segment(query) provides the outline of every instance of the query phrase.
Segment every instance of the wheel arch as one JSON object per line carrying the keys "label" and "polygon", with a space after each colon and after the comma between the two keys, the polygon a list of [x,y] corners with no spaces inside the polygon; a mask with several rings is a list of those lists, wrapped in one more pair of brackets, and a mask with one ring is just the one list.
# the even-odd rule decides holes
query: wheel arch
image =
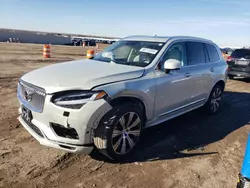
{"label": "wheel arch", "polygon": [[144,111],[146,115],[146,119],[149,120],[153,118],[154,117],[155,101],[155,85],[154,75],[151,75],[150,79],[129,80],[129,81],[110,84],[108,84],[94,89],[97,90],[102,90],[106,92],[108,94],[110,103],[114,103],[114,101],[119,101],[123,102],[127,101],[132,102],[137,102],[143,106]]}
{"label": "wheel arch", "polygon": [[146,102],[143,102],[140,98],[133,96],[121,96],[117,97],[111,100],[110,102],[111,106],[117,105],[118,104],[127,103],[138,104],[141,109],[142,109],[144,115],[145,121],[147,118],[147,107],[145,103]]}
{"label": "wheel arch", "polygon": [[213,88],[217,85],[223,86],[222,87],[222,91],[224,91],[226,84],[224,80],[223,79],[219,79],[221,80],[218,80],[215,82],[214,83],[210,89],[210,91],[207,95],[206,102],[208,100],[210,95],[213,90]]}
{"label": "wheel arch", "polygon": [[[122,160],[129,155],[134,151],[138,144],[137,143],[140,138],[144,123],[145,119],[141,118],[145,113],[142,114],[139,108],[145,109],[143,102],[139,98],[133,97],[123,96],[122,96],[109,100],[109,104],[115,109],[103,119],[101,126],[98,126],[93,132],[93,141],[95,146],[98,150],[101,153],[113,160]],[[129,125],[128,124],[121,126],[123,130],[115,128],[121,117],[127,113],[134,110],[137,112],[137,116],[140,116],[140,121],[143,121],[136,130],[129,127],[125,127]],[[113,137],[114,130],[116,130],[116,135],[118,136],[120,130],[120,138],[113,143],[115,137]],[[127,135],[132,134],[135,130],[138,134],[134,133],[133,134],[137,136],[133,138]],[[134,122],[128,126],[132,125],[135,127],[138,123],[134,125]],[[118,141],[122,139],[125,140],[125,142]],[[118,147],[120,147],[120,151],[118,154]],[[124,145],[124,152],[121,151]],[[129,146],[128,150],[126,146],[126,145],[130,145]],[[131,140],[133,144],[131,147],[131,142]],[[137,117],[134,121],[137,121]],[[126,144],[126,139],[128,143]],[[129,137],[130,141],[127,137]]]}
{"label": "wheel arch", "polygon": [[[222,87],[222,89],[224,92],[226,84],[224,80],[220,80],[218,81],[214,84],[214,85],[212,89],[217,85],[223,86]],[[212,91],[212,90],[211,89],[211,91]]]}

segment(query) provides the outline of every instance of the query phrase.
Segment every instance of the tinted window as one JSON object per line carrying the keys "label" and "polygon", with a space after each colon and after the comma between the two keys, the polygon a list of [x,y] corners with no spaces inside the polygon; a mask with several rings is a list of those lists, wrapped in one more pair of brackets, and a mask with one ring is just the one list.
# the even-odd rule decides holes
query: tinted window
{"label": "tinted window", "polygon": [[218,61],[220,58],[218,53],[216,49],[213,45],[207,44],[206,45],[207,50],[208,54],[210,63],[211,62]]}
{"label": "tinted window", "polygon": [[206,62],[205,57],[205,51],[202,43],[196,42],[187,42],[187,47],[188,61],[188,65],[192,65],[201,64]]}
{"label": "tinted window", "polygon": [[241,58],[250,59],[250,50],[248,49],[239,49],[235,50],[232,54],[232,57],[235,58]]}
{"label": "tinted window", "polygon": [[175,59],[181,62],[182,66],[187,65],[186,51],[186,47],[185,43],[182,42],[176,43],[171,46],[166,52],[161,59],[159,66],[158,64],[158,69],[164,70],[163,66],[164,62],[168,60],[169,59]]}

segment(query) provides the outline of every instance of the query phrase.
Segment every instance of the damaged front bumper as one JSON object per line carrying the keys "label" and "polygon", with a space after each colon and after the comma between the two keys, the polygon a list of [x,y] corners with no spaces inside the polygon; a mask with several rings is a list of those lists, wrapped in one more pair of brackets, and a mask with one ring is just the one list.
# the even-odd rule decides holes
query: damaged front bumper
{"label": "damaged front bumper", "polygon": [[[75,153],[82,153],[89,154],[93,149],[93,130],[98,126],[101,119],[108,111],[112,109],[109,103],[103,99],[91,102],[86,103],[81,109],[77,110],[63,108],[57,106],[50,102],[51,100],[51,96],[47,95],[45,101],[43,110],[41,113],[33,111],[24,106],[25,104],[20,100],[19,116],[18,119],[25,129],[36,139],[43,145],[63,150],[68,152]],[[28,119],[23,116],[23,109],[25,109],[32,114]]]}

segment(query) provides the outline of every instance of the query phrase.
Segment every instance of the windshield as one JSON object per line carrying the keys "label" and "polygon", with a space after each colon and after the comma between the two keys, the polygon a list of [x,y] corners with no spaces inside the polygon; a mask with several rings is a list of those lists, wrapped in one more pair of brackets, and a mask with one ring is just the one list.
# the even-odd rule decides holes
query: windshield
{"label": "windshield", "polygon": [[155,57],[164,45],[163,43],[155,42],[133,41],[129,41],[121,40],[108,47],[94,57],[94,61],[95,60],[112,63],[121,64],[127,65],[144,67],[148,65],[153,61]]}
{"label": "windshield", "polygon": [[248,49],[237,49],[239,50],[235,50],[232,54],[232,57],[235,58],[241,58],[250,59],[250,50]]}

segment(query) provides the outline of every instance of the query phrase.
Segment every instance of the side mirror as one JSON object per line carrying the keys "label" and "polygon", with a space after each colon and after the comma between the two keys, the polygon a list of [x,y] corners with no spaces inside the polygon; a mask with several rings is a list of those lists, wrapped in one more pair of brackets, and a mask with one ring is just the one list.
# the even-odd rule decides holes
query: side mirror
{"label": "side mirror", "polygon": [[167,74],[172,70],[179,70],[181,67],[181,62],[175,59],[167,59],[169,60],[165,61],[164,66],[164,70],[166,74],[167,72]]}

